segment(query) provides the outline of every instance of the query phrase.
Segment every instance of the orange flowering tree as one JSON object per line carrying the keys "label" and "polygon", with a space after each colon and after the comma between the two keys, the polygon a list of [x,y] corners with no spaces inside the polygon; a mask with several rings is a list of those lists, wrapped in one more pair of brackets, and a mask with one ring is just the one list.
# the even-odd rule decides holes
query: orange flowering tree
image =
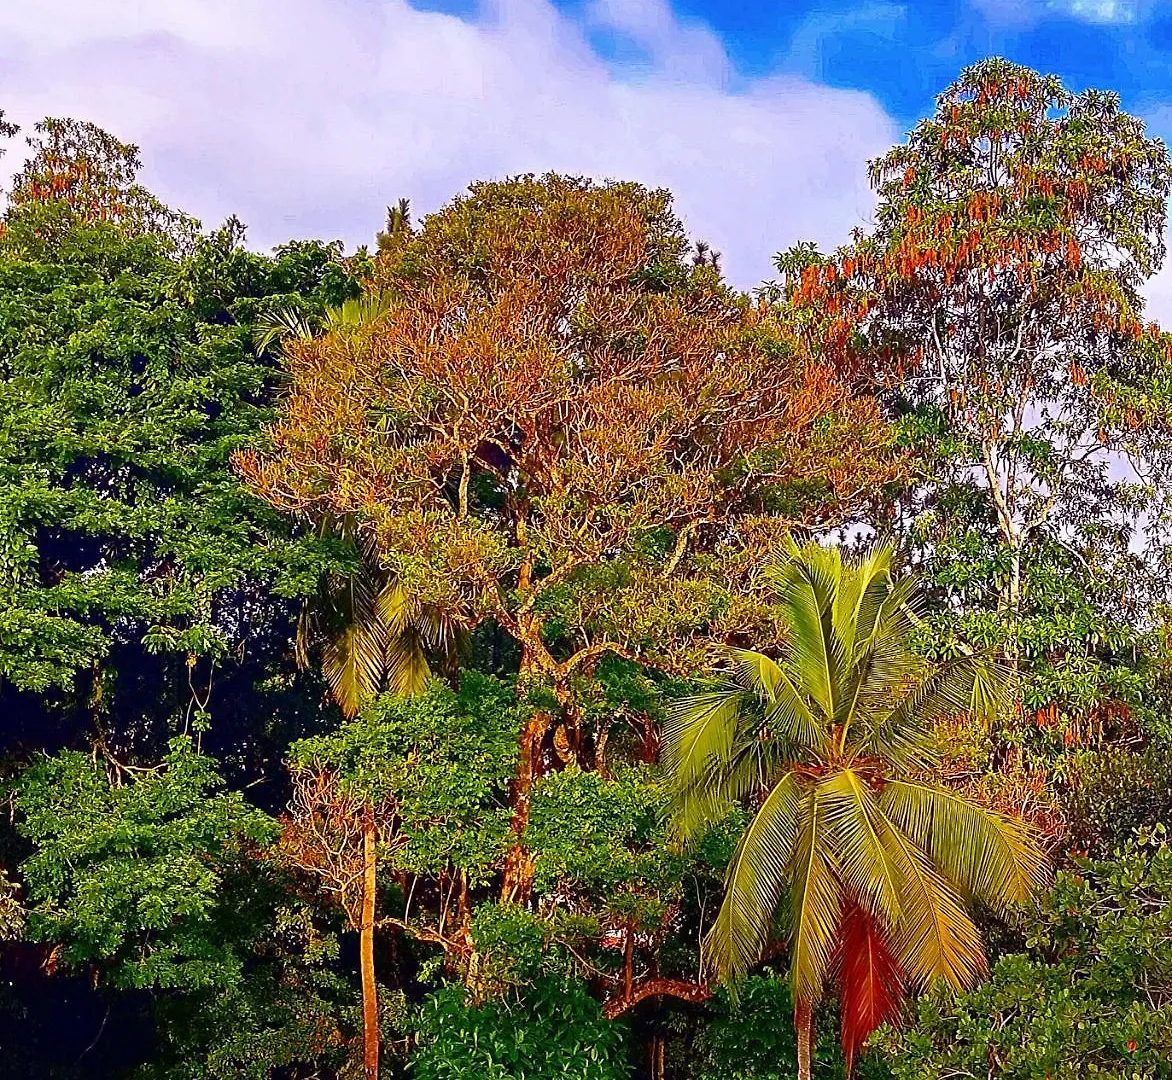
{"label": "orange flowering tree", "polygon": [[994,58],[970,68],[939,98],[935,115],[916,126],[906,141],[870,165],[879,198],[876,229],[826,259],[812,252],[791,253],[785,268],[794,275],[794,297],[838,316],[836,342],[848,346],[855,332],[899,371],[899,393],[924,425],[947,440],[937,457],[987,491],[1008,559],[1002,598],[1016,610],[1022,586],[1021,556],[1034,532],[1064,516],[1070,524],[1111,486],[1111,460],[1121,455],[1134,465],[1140,483],[1156,481],[1169,463],[1169,339],[1144,322],[1140,286],[1160,267],[1172,168],[1164,143],[1146,136],[1142,121],[1121,111],[1117,95],[1092,91],[1073,96],[1057,80]]}
{"label": "orange flowering tree", "polygon": [[[894,507],[904,512],[897,520],[953,614],[936,622],[938,644],[955,633],[1005,651],[1023,670],[1022,694],[1031,738],[1051,759],[1091,731],[1133,738],[1131,713],[1152,698],[1134,659],[1144,653],[1143,627],[1168,588],[1168,476],[1172,474],[1172,338],[1145,321],[1141,287],[1161,267],[1172,166],[1166,148],[1109,93],[1068,93],[1058,80],[994,58],[969,69],[939,97],[936,112],[870,168],[879,199],[875,227],[827,258],[808,247],[789,252],[779,263],[805,321],[825,326],[836,349],[874,357],[894,377],[890,394],[904,439],[920,450],[921,478]],[[1020,774],[1014,803],[1035,802],[1041,776]],[[1004,742],[992,761],[998,775],[1014,772],[1016,751]]]}
{"label": "orange flowering tree", "polygon": [[[83,220],[117,223],[130,234],[153,233],[166,236],[183,245],[190,245],[198,229],[197,221],[169,209],[135,180],[142,166],[137,145],[124,143],[90,122],[49,117],[37,123],[27,142],[32,151],[20,171],[14,176],[8,198],[10,212],[33,207],[57,217],[56,228],[67,226],[61,215],[72,215]],[[14,135],[17,128],[4,122],[0,112],[0,135]],[[52,226],[47,217],[42,223],[42,231]]]}
{"label": "orange flowering tree", "polygon": [[[383,298],[382,313],[368,323],[289,344],[287,364],[291,387],[266,449],[242,455],[237,463],[251,487],[274,504],[311,517],[358,516],[374,537],[387,568],[417,600],[455,614],[470,628],[490,620],[517,641],[523,685],[544,684],[552,694],[522,733],[513,798],[517,832],[527,821],[529,792],[555,742],[587,768],[599,763],[600,733],[583,730],[573,688],[608,653],[673,670],[686,670],[711,640],[768,639],[769,606],[753,592],[757,571],[792,526],[837,524],[897,473],[889,432],[874,401],[788,330],[784,306],[752,302],[726,288],[713,265],[693,262],[666,192],[550,176],[476,185],[384,256],[369,287]],[[521,854],[505,890],[528,887]]]}

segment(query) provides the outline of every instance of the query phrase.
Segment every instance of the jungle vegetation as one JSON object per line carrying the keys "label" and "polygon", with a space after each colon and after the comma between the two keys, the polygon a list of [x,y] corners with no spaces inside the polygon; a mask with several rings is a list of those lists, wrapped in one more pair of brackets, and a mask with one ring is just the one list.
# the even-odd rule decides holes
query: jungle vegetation
{"label": "jungle vegetation", "polygon": [[[421,221],[398,199],[368,248],[302,239],[257,254],[235,218],[210,231],[139,185],[140,151],[84,120],[46,119],[30,132],[0,219],[0,920],[0,1076],[159,1080],[718,1080],[1172,1078],[1172,335],[1145,316],[1143,286],[1163,265],[1172,158],[1108,92],[1071,93],[1057,80],[994,58],[964,71],[902,143],[872,163],[875,221],[829,253],[803,243],[777,255],[776,278],[747,293],[730,286],[707,244],[686,235],[666,190],[554,174],[478,182]],[[25,136],[0,116],[10,154]]]}

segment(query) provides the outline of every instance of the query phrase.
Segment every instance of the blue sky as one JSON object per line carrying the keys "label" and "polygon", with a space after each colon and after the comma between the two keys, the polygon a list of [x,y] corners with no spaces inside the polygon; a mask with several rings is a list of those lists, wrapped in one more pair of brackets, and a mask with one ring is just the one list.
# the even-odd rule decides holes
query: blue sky
{"label": "blue sky", "polygon": [[[1172,0],[595,0],[54,0],[0,0],[0,107],[26,126],[45,114],[87,118],[142,146],[146,181],[169,201],[213,224],[234,213],[247,222],[258,248],[295,236],[339,237],[350,245],[370,241],[387,204],[407,195],[422,213],[437,208],[476,179],[555,170],[669,187],[689,231],[724,251],[727,272],[747,288],[770,273],[772,253],[802,238],[835,245],[873,212],[865,165],[932,109],[933,99],[968,64],[994,53],[1061,76],[1071,89],[1111,88],[1159,134],[1172,137]],[[1153,303],[1172,313],[1171,271],[1153,285]]]}
{"label": "blue sky", "polygon": [[[782,71],[836,88],[861,90],[873,95],[902,126],[910,127],[931,109],[934,96],[966,66],[993,54],[1060,76],[1072,90],[1093,87],[1117,91],[1128,109],[1163,120],[1156,110],[1172,101],[1172,0],[762,0],[675,0],[671,7],[680,19],[697,21],[714,31],[725,45],[738,77],[751,78]],[[641,65],[638,50],[620,48],[603,32],[592,39],[617,65],[635,70]],[[476,13],[476,0],[427,0],[418,6],[468,17]],[[557,5],[571,14],[582,10],[581,0],[568,0]]]}
{"label": "blue sky", "polygon": [[911,0],[907,2],[800,0],[784,3],[684,0],[676,9],[687,16],[705,19],[723,37],[738,68],[750,73],[779,66],[834,87],[859,89],[871,92],[898,121],[909,126],[931,108],[933,97],[965,66],[989,55],[1000,55],[1035,68],[1059,74],[1071,88],[1099,87],[1117,90],[1132,109],[1144,109],[1172,98],[1172,4],[1141,3],[1137,0],[1086,0],[1048,3],[1044,0]]}
{"label": "blue sky", "polygon": [[1098,87],[1116,90],[1130,109],[1143,112],[1172,99],[1172,3],[1129,0],[910,0],[900,3],[876,0],[675,0],[674,9],[683,18],[703,21],[722,38],[739,73],[751,76],[784,70],[833,87],[869,91],[903,126],[909,126],[931,109],[933,98],[964,67],[992,54],[1061,76],[1070,88]]}

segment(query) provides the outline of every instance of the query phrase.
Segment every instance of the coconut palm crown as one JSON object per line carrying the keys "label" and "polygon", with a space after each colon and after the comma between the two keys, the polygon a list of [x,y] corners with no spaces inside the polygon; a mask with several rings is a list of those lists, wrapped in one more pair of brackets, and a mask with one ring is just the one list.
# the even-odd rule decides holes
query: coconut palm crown
{"label": "coconut palm crown", "polygon": [[921,779],[932,769],[931,734],[935,720],[965,711],[986,718],[996,710],[1006,688],[1006,671],[993,661],[972,654],[934,664],[912,646],[922,603],[912,576],[895,576],[893,549],[880,545],[862,560],[845,560],[839,550],[811,543],[791,546],[775,575],[787,638],[777,660],[750,650],[730,650],[725,680],[717,689],[680,702],[665,730],[665,760],[676,787],[676,822],[683,836],[694,835],[741,803],[754,811],[728,866],[723,904],[705,939],[705,959],[719,977],[736,982],[778,937],[787,942],[798,1037],[799,1078],[810,1077],[812,1010],[830,985],[837,983],[847,1064],[873,1028],[896,1016],[904,992],[942,981],[957,989],[972,985],[986,970],[982,938],[966,908],[975,901],[1001,913],[1026,899],[1045,876],[1044,858],[1020,824]]}

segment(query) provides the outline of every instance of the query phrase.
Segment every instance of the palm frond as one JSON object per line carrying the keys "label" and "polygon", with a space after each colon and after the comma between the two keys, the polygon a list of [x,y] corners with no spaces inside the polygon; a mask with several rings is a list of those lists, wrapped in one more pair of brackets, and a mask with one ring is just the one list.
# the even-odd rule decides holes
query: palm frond
{"label": "palm frond", "polygon": [[328,309],[323,320],[324,329],[332,331],[357,329],[374,325],[391,310],[392,302],[389,293],[364,292],[361,296],[344,301],[342,305]]}
{"label": "palm frond", "polygon": [[839,872],[844,884],[865,909],[880,918],[884,926],[894,926],[900,919],[900,869],[884,841],[884,830],[887,826],[874,795],[857,774],[848,768],[829,775],[818,787],[824,805],[828,836],[833,845]]}
{"label": "palm frond", "polygon": [[897,1018],[903,997],[903,977],[888,944],[886,932],[871,914],[856,904],[848,904],[841,919],[838,967],[841,1026],[841,1037],[847,1076],[851,1075],[854,1057],[869,1035],[880,1026]]}
{"label": "palm frond", "polygon": [[906,635],[891,632],[880,624],[869,636],[858,641],[849,667],[841,673],[835,723],[844,729],[844,743],[850,738],[857,727],[866,725],[890,712],[892,706],[923,680],[931,668],[927,660],[909,649]]}
{"label": "palm frond", "polygon": [[336,700],[347,715],[355,715],[367,701],[384,689],[403,696],[422,692],[432,677],[429,654],[449,663],[464,646],[465,634],[458,617],[419,603],[380,567],[377,552],[367,533],[358,530],[356,521],[340,518],[322,522],[321,530],[352,539],[359,549],[359,565],[353,573],[331,577],[324,583],[319,602],[299,623],[297,648],[300,660],[307,660],[309,643],[313,636],[322,641],[322,670]]}
{"label": "palm frond", "polygon": [[985,954],[979,932],[965,910],[958,892],[933,868],[927,855],[890,821],[883,833],[885,843],[900,874],[900,921],[892,929],[889,941],[899,966],[912,982],[924,988],[942,980],[957,991],[970,987],[986,972]]}
{"label": "palm frond", "polygon": [[[433,604],[420,604],[396,578],[389,578],[379,592],[376,603],[376,613],[386,626],[389,635],[412,633],[418,638],[420,647],[440,656],[458,654],[465,647],[467,634],[458,613],[445,611]],[[367,557],[376,560],[377,553]]]}
{"label": "palm frond", "polygon": [[795,1000],[814,1004],[821,998],[834,961],[839,929],[839,920],[844,900],[832,844],[828,835],[825,800],[821,792],[815,787],[807,794],[794,853],[794,869],[790,903],[791,989]]}
{"label": "palm frond", "polygon": [[465,624],[457,615],[444,610],[435,605],[425,604],[418,607],[414,622],[423,645],[434,654],[445,659],[458,659],[467,647],[469,636]]}
{"label": "palm frond", "polygon": [[303,600],[296,623],[294,641],[294,657],[297,667],[301,670],[307,670],[310,665],[310,654],[317,622],[315,609],[308,600]]}
{"label": "palm frond", "polygon": [[801,556],[786,563],[778,575],[779,596],[787,632],[786,651],[786,666],[793,680],[829,721],[835,714],[836,668],[843,660],[843,648],[834,631],[832,610],[838,582],[841,578],[841,558],[836,549],[826,549],[814,543],[802,548]]}
{"label": "palm frond", "polygon": [[788,773],[773,787],[741,837],[726,873],[724,902],[704,942],[705,959],[723,979],[738,980],[758,958],[769,937],[778,903],[785,886],[803,805],[803,791],[796,774]]}
{"label": "palm frond", "polygon": [[671,704],[662,730],[661,759],[676,788],[682,789],[690,787],[709,770],[710,763],[727,761],[731,753],[737,725],[744,709],[752,707],[742,687],[727,683],[723,688],[685,698]]}
{"label": "palm frond", "polygon": [[877,631],[857,655],[849,675],[844,678],[836,721],[846,729],[844,743],[851,745],[866,737],[859,730],[882,724],[897,704],[923,683],[933,670],[930,661],[909,649],[906,638]]}
{"label": "palm frond", "polygon": [[379,692],[384,671],[386,643],[383,628],[376,620],[359,620],[352,623],[326,640],[322,649],[322,672],[338,705],[347,716],[354,717],[369,699]]}
{"label": "palm frond", "polygon": [[911,633],[922,621],[921,613],[925,603],[918,581],[914,575],[909,574],[891,581],[887,593],[875,614],[872,635],[906,640]]}
{"label": "palm frond", "polygon": [[355,329],[373,325],[391,310],[392,304],[389,294],[383,293],[367,292],[358,297],[346,300],[341,305],[327,308],[318,321],[291,307],[283,307],[265,312],[258,317],[253,328],[253,340],[256,351],[262,353],[275,344],[289,338],[304,340],[314,337],[319,331],[334,331]]}
{"label": "palm frond", "polygon": [[[1008,684],[1008,671],[992,659],[983,657],[961,657],[942,664],[923,678],[916,680],[893,708],[869,710],[866,723],[856,726],[851,743],[859,753],[880,757],[901,768],[922,767],[930,763],[927,750],[933,725],[937,720],[967,712],[982,717],[995,715]],[[919,664],[926,668],[926,663],[909,652],[905,656],[909,667]]]}
{"label": "palm frond", "polygon": [[693,839],[714,823],[721,821],[736,805],[767,788],[770,772],[765,752],[767,744],[752,738],[733,751],[727,759],[711,759],[705,771],[690,784],[676,789],[668,810],[676,836],[686,840]]}
{"label": "palm frond", "polygon": [[954,792],[907,782],[892,781],[886,784],[879,801],[889,819],[926,853],[951,881],[969,895],[1002,912],[1026,900],[1046,880],[1046,857],[1018,823],[984,808]]}
{"label": "palm frond", "polygon": [[389,634],[398,634],[404,632],[417,618],[418,608],[410,594],[398,580],[392,578],[386,581],[378,591],[374,606],[377,616],[386,628]]}
{"label": "palm frond", "polygon": [[432,678],[432,672],[421,636],[411,627],[388,638],[384,659],[384,673],[386,689],[391,693],[401,696],[414,696],[423,692]]}
{"label": "palm frond", "polygon": [[833,610],[833,622],[836,635],[843,645],[844,654],[849,658],[866,645],[874,629],[877,617],[892,588],[892,567],[895,551],[888,543],[874,546],[858,565],[847,568],[849,572],[844,573],[836,595]]}
{"label": "palm frond", "polygon": [[771,737],[795,748],[815,749],[822,743],[826,734],[826,725],[815,716],[805,696],[783,668],[765,654],[749,650],[732,649],[731,654],[736,664],[738,683],[761,700],[766,712],[765,723]]}
{"label": "palm frond", "polygon": [[299,339],[308,339],[314,335],[313,325],[305,315],[289,306],[260,314],[253,327],[253,338],[254,346],[258,354],[266,351],[272,345],[288,337]]}

